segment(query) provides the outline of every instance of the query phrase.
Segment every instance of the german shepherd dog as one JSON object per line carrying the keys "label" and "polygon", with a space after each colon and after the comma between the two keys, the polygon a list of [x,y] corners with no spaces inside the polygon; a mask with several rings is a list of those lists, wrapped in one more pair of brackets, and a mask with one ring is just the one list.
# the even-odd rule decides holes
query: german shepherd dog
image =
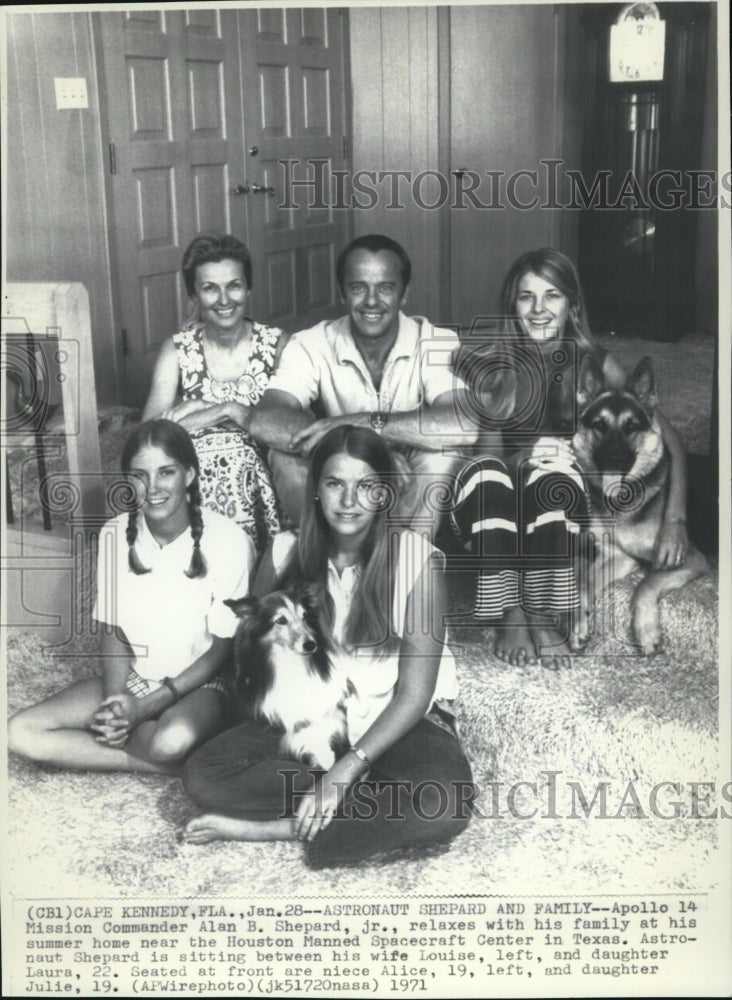
{"label": "german shepherd dog", "polygon": [[[682,587],[706,569],[706,558],[690,543],[684,563],[674,568],[655,569],[653,565],[655,544],[662,524],[669,489],[670,459],[656,415],[657,400],[655,380],[651,359],[645,356],[621,389],[608,389],[596,360],[586,357],[581,367],[578,386],[579,424],[573,439],[573,447],[585,474],[591,501],[591,531],[595,544],[595,579],[617,581],[641,566],[647,571],[633,594],[632,628],[635,641],[645,656],[661,651],[659,600],[665,592]],[[581,647],[588,639],[590,609],[593,598],[589,586],[590,572],[580,573],[582,611],[577,644]]]}
{"label": "german shepherd dog", "polygon": [[346,720],[346,701],[353,688],[333,656],[333,648],[321,623],[322,596],[317,588],[306,587],[293,594],[277,591],[261,598],[249,597],[225,602],[239,618],[234,644],[232,689],[240,716],[264,721],[283,730],[281,748],[283,752],[307,763],[327,770],[348,747]]}

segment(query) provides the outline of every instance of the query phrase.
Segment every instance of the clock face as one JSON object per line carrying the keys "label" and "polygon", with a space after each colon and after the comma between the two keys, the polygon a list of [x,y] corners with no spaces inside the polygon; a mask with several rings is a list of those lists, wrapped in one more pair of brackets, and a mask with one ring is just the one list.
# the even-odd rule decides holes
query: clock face
{"label": "clock face", "polygon": [[610,82],[637,82],[662,80],[665,44],[665,22],[657,19],[636,19],[632,18],[611,26],[610,41]]}

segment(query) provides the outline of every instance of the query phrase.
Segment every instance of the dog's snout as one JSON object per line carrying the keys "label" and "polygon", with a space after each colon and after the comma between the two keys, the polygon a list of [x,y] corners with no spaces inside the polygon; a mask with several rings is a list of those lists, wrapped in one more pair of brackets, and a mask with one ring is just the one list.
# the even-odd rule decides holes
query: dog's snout
{"label": "dog's snout", "polygon": [[634,464],[636,457],[635,453],[625,442],[614,437],[595,450],[595,464],[600,471],[609,473],[613,472],[625,475],[630,471]]}

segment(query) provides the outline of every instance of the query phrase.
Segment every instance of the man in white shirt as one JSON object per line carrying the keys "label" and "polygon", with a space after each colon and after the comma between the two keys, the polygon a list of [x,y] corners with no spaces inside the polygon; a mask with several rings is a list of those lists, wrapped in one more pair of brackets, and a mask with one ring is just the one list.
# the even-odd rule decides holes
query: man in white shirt
{"label": "man in white shirt", "polygon": [[297,524],[304,489],[308,455],[323,435],[339,424],[370,426],[389,442],[401,475],[397,512],[412,528],[426,530],[434,537],[448,495],[440,487],[450,487],[477,435],[464,383],[452,373],[452,356],[460,341],[453,330],[435,328],[424,317],[408,317],[400,310],[406,301],[411,271],[410,259],[399,243],[379,234],[354,239],[341,253],[335,270],[347,315],[333,321],[325,321],[290,338],[277,369],[252,417],[250,433],[271,448],[270,458],[276,489],[288,515]]}

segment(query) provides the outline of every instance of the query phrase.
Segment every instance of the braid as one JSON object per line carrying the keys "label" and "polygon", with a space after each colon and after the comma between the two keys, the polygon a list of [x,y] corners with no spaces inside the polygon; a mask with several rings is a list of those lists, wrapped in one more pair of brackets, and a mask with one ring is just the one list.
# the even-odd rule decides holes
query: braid
{"label": "braid", "polygon": [[140,561],[135,548],[135,543],[138,531],[137,524],[138,510],[130,510],[126,531],[126,538],[128,546],[128,564],[131,571],[137,575],[140,575],[151,572]]}
{"label": "braid", "polygon": [[207,571],[206,562],[200,547],[200,541],[203,531],[203,523],[199,485],[197,476],[191,484],[188,491],[188,503],[191,533],[193,541],[193,550],[189,568],[185,571],[185,575],[190,578],[196,578],[205,576]]}

